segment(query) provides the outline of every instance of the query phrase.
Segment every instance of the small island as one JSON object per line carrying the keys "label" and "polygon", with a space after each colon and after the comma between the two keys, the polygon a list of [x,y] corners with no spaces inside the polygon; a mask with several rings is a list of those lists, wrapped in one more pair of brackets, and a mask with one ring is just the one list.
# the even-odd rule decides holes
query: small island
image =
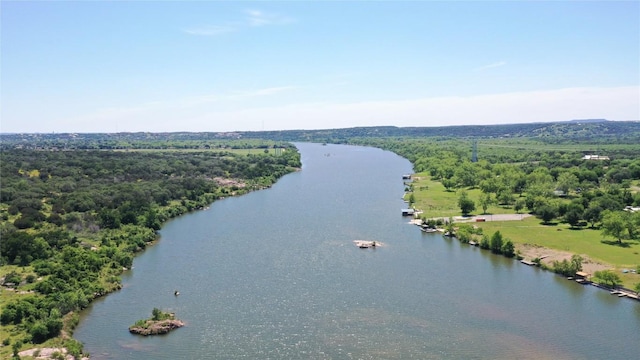
{"label": "small island", "polygon": [[129,332],[134,334],[145,335],[143,336],[165,334],[172,330],[182,327],[184,324],[182,321],[175,318],[175,314],[164,312],[157,308],[154,308],[152,312],[152,317],[148,319],[143,319],[139,320],[133,325],[129,327]]}

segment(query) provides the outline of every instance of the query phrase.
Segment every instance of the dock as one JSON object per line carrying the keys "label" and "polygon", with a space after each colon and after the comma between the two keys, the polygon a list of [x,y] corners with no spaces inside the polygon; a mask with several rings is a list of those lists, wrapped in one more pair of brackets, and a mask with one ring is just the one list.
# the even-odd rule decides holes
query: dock
{"label": "dock", "polygon": [[524,260],[520,260],[520,262],[526,265],[530,266],[534,266],[535,264],[535,263],[522,259]]}

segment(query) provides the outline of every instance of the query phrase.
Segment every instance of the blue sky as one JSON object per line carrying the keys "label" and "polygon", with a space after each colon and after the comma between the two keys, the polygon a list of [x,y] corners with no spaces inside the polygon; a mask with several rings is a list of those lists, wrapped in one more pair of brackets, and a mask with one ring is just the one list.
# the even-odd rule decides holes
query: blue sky
{"label": "blue sky", "polygon": [[258,1],[198,1],[188,2],[136,1],[87,2],[1,1],[0,132],[44,132],[209,131],[315,129],[386,125],[403,126],[428,126],[538,122],[591,118],[640,120],[640,1],[407,1]]}

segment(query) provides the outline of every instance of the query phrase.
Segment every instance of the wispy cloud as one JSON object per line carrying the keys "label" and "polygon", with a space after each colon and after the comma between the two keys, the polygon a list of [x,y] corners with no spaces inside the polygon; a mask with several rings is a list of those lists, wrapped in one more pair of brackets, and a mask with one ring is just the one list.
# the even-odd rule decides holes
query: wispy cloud
{"label": "wispy cloud", "polygon": [[233,22],[227,22],[221,25],[207,25],[188,28],[183,30],[183,32],[191,35],[202,36],[216,36],[227,33],[239,31],[247,28],[277,25],[283,25],[295,22],[293,18],[281,14],[263,11],[255,9],[251,9],[244,12],[245,16],[243,19]]}
{"label": "wispy cloud", "polygon": [[244,94],[244,96],[260,96],[271,95],[285,91],[292,90],[298,88],[297,86],[283,86],[279,87],[275,87],[260,89],[250,92]]}
{"label": "wispy cloud", "polygon": [[479,71],[494,68],[501,67],[507,64],[507,62],[505,61],[500,61],[493,63],[478,67],[479,68],[474,69],[475,71]]}
{"label": "wispy cloud", "polygon": [[191,35],[208,36],[214,36],[226,33],[237,31],[238,28],[233,26],[227,25],[222,26],[218,25],[211,25],[207,26],[195,27],[182,30],[186,33]]}
{"label": "wispy cloud", "polygon": [[271,87],[267,88],[232,92],[224,94],[211,94],[191,97],[178,100],[176,103],[183,107],[187,107],[201,105],[209,103],[221,102],[222,101],[265,96],[273,95],[298,88],[297,86],[289,86]]}
{"label": "wispy cloud", "polygon": [[86,117],[96,120],[100,120],[118,118],[140,117],[149,116],[162,116],[168,112],[170,113],[178,111],[201,111],[203,107],[207,108],[218,104],[222,104],[244,99],[248,99],[269,96],[299,88],[296,86],[290,85],[288,86],[270,87],[266,88],[249,90],[237,91],[225,93],[215,93],[162,101],[154,101],[126,107],[113,107],[100,109]]}
{"label": "wispy cloud", "polygon": [[[51,130],[62,132],[165,131],[218,131],[316,129],[390,125],[399,126],[432,126],[539,122],[591,118],[604,118],[612,120],[637,120],[640,116],[640,87],[634,86],[607,88],[573,88],[454,97],[438,97],[401,100],[352,102],[348,103],[334,101],[328,97],[321,102],[300,102],[288,97],[288,91],[300,88],[295,86],[280,86],[252,90],[194,96],[159,102],[148,102],[137,106],[100,109],[91,114],[75,117],[69,117],[55,122],[56,128]],[[7,128],[2,130],[9,132],[43,132],[41,123],[38,128]]]}
{"label": "wispy cloud", "polygon": [[612,120],[638,119],[640,115],[638,97],[640,88],[636,86],[615,88],[575,88],[509,93],[480,95],[467,97],[441,97],[388,101],[373,101],[349,103],[326,102],[316,103],[299,103],[262,107],[250,107],[228,111],[215,111],[204,113],[181,124],[185,126],[191,125],[195,129],[202,124],[212,125],[221,131],[248,130],[256,130],[265,123],[268,129],[280,130],[338,128],[361,126],[433,126],[543,122],[587,118],[606,118]]}
{"label": "wispy cloud", "polygon": [[245,12],[247,16],[246,20],[249,26],[256,27],[260,26],[273,25],[282,25],[287,24],[293,22],[292,18],[279,14],[266,12],[259,10],[252,9],[250,10],[246,10]]}

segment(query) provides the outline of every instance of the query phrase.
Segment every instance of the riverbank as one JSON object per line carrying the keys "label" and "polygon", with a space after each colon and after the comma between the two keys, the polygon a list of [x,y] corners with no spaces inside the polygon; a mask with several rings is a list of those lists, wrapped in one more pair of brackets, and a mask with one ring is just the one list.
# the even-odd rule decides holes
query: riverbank
{"label": "riverbank", "polygon": [[74,358],[73,356],[68,354],[67,349],[63,348],[32,348],[32,349],[21,351],[18,354],[21,358],[28,357],[39,360],[50,360],[58,359],[62,358],[66,360],[89,360],[89,357]]}
{"label": "riverbank", "polygon": [[[550,255],[542,260],[548,265],[554,260],[562,261],[576,254],[588,260],[583,263],[583,270],[593,275],[595,271],[604,270],[611,270],[619,276],[624,287],[633,288],[640,280],[640,274],[634,273],[629,270],[637,268],[640,263],[640,242],[627,240],[621,245],[616,242],[603,240],[601,230],[589,228],[572,229],[568,224],[556,223],[549,225],[544,224],[534,216],[518,221],[507,221],[477,222],[476,225],[482,228],[484,233],[489,235],[497,231],[514,242],[516,249],[521,251],[526,260],[531,260],[544,255]],[[530,251],[531,257],[525,254]]]}
{"label": "riverbank", "polygon": [[[640,280],[640,271],[636,271],[637,267],[632,266],[622,269],[611,264],[594,258],[582,252],[565,251],[555,248],[546,247],[535,243],[516,242],[514,252],[523,263],[529,265],[536,265],[548,270],[552,270],[560,263],[571,263],[572,257],[578,254],[582,260],[580,271],[586,282],[607,290],[611,290],[610,285],[604,285],[593,282],[596,272],[605,271],[611,272],[623,280],[613,287],[621,292],[618,296],[639,300],[637,290],[630,290],[635,288]],[[453,222],[453,233],[459,231],[455,224],[463,224],[468,227],[471,223],[479,233],[489,235],[484,229],[487,222],[496,222],[491,225],[503,234],[510,232],[502,230],[510,228],[505,224],[516,221],[521,222],[529,217],[529,221],[535,220],[529,215],[521,218],[511,214],[493,215],[493,220],[483,217],[462,217],[450,218]],[[480,240],[478,235],[474,235],[468,244],[478,245]],[[412,219],[410,223],[421,227],[422,219]],[[433,232],[447,233],[446,228],[433,229]],[[565,240],[565,246],[571,243]],[[510,237],[504,237],[515,242]],[[420,229],[425,232],[425,227]],[[517,227],[527,227],[521,225]]]}
{"label": "riverbank", "polygon": [[[549,267],[551,267],[554,261],[560,262],[564,260],[570,261],[571,257],[576,254],[573,253],[531,244],[517,244],[516,249],[523,258],[525,260],[530,261],[534,259],[540,259],[540,263]],[[597,271],[608,270],[614,269],[611,265],[594,260],[583,254],[578,254],[583,258],[582,267],[582,271],[592,275]]]}

